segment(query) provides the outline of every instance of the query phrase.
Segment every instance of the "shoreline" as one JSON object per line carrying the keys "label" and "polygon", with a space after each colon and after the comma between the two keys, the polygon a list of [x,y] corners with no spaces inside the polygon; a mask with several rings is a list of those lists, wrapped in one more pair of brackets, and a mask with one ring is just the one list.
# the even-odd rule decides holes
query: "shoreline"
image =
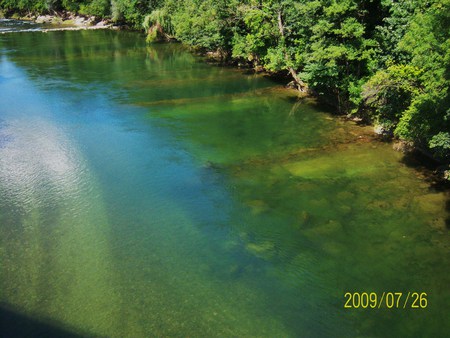
{"label": "shoreline", "polygon": [[[100,19],[93,16],[85,16],[69,12],[62,12],[51,15],[31,15],[21,16],[16,13],[7,18],[2,16],[0,11],[0,19],[24,21],[39,25],[39,27],[14,31],[15,30],[0,32],[0,34],[32,32],[40,32],[45,33],[55,31],[68,31],[91,30],[107,29],[116,30],[125,29],[121,26],[115,25],[108,19]],[[416,158],[421,169],[418,170],[427,172],[427,176],[433,181],[438,182],[443,186],[449,186],[450,178],[450,168],[445,162],[441,162],[419,147],[413,145],[408,142],[393,138],[383,132],[376,124],[368,123],[373,129],[373,133],[374,137],[390,144],[395,151],[402,152],[405,157]],[[251,71],[257,73],[262,73],[276,82],[280,83],[279,74],[274,74],[263,69],[257,69],[249,67],[236,63],[238,61],[224,61],[224,58],[211,51],[204,51],[200,52],[194,49],[192,52],[205,58],[206,62],[220,66],[231,67],[245,71]],[[287,90],[296,90],[298,97],[316,97],[308,91],[302,92],[295,89],[289,83],[282,86]],[[334,114],[330,108],[330,114],[354,122],[361,123],[362,119],[356,116]]]}
{"label": "shoreline", "polygon": [[105,29],[118,30],[121,28],[116,28],[116,26],[97,27],[93,26],[94,27],[56,27],[52,28],[34,29],[27,29],[16,31],[10,31],[0,32],[0,34],[21,33],[38,32],[45,33],[55,31],[70,31],[91,30],[100,30]]}
{"label": "shoreline", "polygon": [[116,30],[120,29],[120,26],[114,25],[110,20],[104,19],[99,20],[93,16],[89,17],[69,12],[59,13],[53,15],[29,15],[23,16],[16,14],[6,17],[0,15],[0,20],[14,20],[26,22],[37,27],[30,27],[19,30],[0,31],[0,34],[35,32],[42,32],[44,33],[54,31],[67,31],[90,30],[109,29]]}

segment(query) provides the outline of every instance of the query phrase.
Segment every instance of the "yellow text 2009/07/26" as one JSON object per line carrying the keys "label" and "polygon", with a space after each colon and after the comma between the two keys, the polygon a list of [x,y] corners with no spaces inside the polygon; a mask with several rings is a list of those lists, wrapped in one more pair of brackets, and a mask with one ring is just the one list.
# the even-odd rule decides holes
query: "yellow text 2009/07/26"
{"label": "yellow text 2009/07/26", "polygon": [[427,293],[423,292],[384,292],[381,294],[374,292],[346,292],[344,295],[344,308],[353,309],[365,308],[374,309],[386,308],[389,309],[425,309],[428,305]]}

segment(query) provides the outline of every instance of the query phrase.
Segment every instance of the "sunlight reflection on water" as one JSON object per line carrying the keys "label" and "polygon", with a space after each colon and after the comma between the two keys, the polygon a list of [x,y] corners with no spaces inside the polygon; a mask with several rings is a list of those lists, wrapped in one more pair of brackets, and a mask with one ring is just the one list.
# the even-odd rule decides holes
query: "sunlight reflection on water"
{"label": "sunlight reflection on water", "polygon": [[[0,160],[0,181],[5,189],[5,193],[11,201],[14,201],[26,212],[46,201],[46,203],[53,203],[62,199],[78,194],[78,190],[83,188],[83,172],[85,168],[81,159],[80,155],[65,134],[48,121],[41,119],[30,118],[12,121],[3,131],[9,136],[9,141],[3,148]],[[40,198],[44,191],[47,197],[44,201]],[[49,201],[48,196],[53,196]]]}

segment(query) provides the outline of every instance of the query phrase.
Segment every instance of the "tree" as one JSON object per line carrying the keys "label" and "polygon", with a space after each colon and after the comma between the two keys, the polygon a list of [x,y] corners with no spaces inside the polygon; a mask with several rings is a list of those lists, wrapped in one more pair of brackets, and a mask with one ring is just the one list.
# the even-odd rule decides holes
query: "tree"
{"label": "tree", "polygon": [[399,47],[399,43],[403,38],[414,15],[415,11],[419,8],[421,0],[401,0],[397,1],[382,1],[384,14],[381,23],[376,27],[375,36],[379,46],[379,49],[377,53],[377,58],[379,61],[377,64],[378,67],[384,67],[389,62],[393,63],[410,62],[410,55]]}
{"label": "tree", "polygon": [[411,54],[411,64],[423,70],[420,77],[424,88],[423,92],[416,96],[408,109],[400,120],[395,133],[400,137],[412,140],[425,147],[429,146],[439,151],[448,151],[447,146],[439,147],[447,143],[442,141],[450,129],[450,97],[449,93],[450,83],[450,0],[435,0],[424,10],[417,12],[406,33],[399,45],[401,49]]}
{"label": "tree", "polygon": [[362,96],[365,108],[369,110],[369,116],[376,124],[380,125],[386,130],[393,131],[406,110],[410,107],[412,101],[422,90],[420,76],[422,72],[419,68],[408,65],[391,65],[385,70],[381,70],[372,76],[362,88]]}
{"label": "tree", "polygon": [[241,24],[234,30],[233,43],[233,56],[239,58],[246,59],[251,62],[256,66],[262,65],[269,71],[277,72],[287,70],[292,77],[296,86],[301,90],[304,90],[306,86],[298,74],[298,70],[301,66],[302,55],[301,51],[304,45],[306,35],[302,35],[301,26],[298,19],[301,15],[300,10],[300,3],[290,0],[281,0],[277,1],[249,1],[238,6],[237,11],[239,14]]}
{"label": "tree", "polygon": [[228,8],[229,8],[228,1],[222,0],[218,1],[210,0],[188,0],[180,1],[170,0],[165,3],[166,12],[171,14],[171,23],[173,26],[176,38],[189,45],[207,50],[220,51],[225,52],[230,49],[230,42],[231,38],[229,32],[230,27],[227,23],[229,13]]}
{"label": "tree", "polygon": [[371,37],[373,33],[366,30],[366,19],[378,13],[370,13],[366,8],[369,1],[359,1],[351,0],[335,1],[319,0],[310,20],[315,22],[311,28],[311,35],[309,39],[305,59],[304,78],[313,89],[320,95],[328,95],[332,94],[333,102],[338,108],[338,112],[349,112],[352,107],[351,94],[358,97],[362,79],[370,74],[370,64],[374,56],[376,43]]}

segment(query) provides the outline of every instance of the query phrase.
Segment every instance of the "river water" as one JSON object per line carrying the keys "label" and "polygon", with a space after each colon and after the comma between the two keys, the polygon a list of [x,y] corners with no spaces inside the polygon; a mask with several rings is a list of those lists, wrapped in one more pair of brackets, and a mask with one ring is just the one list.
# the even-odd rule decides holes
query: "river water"
{"label": "river water", "polygon": [[[0,34],[0,298],[2,314],[13,313],[32,325],[19,328],[30,334],[42,326],[82,336],[125,337],[171,336],[216,337],[444,337],[450,330],[448,318],[450,299],[450,256],[448,194],[433,186],[391,145],[374,140],[369,129],[331,116],[309,99],[299,100],[295,94],[261,76],[208,64],[177,44],[145,45],[144,38],[135,32],[99,31],[36,32]],[[403,292],[399,306],[345,308],[345,292],[374,293]],[[403,308],[408,292],[427,293],[423,308],[411,308],[411,301]],[[14,323],[6,323],[1,330],[18,330]]]}

